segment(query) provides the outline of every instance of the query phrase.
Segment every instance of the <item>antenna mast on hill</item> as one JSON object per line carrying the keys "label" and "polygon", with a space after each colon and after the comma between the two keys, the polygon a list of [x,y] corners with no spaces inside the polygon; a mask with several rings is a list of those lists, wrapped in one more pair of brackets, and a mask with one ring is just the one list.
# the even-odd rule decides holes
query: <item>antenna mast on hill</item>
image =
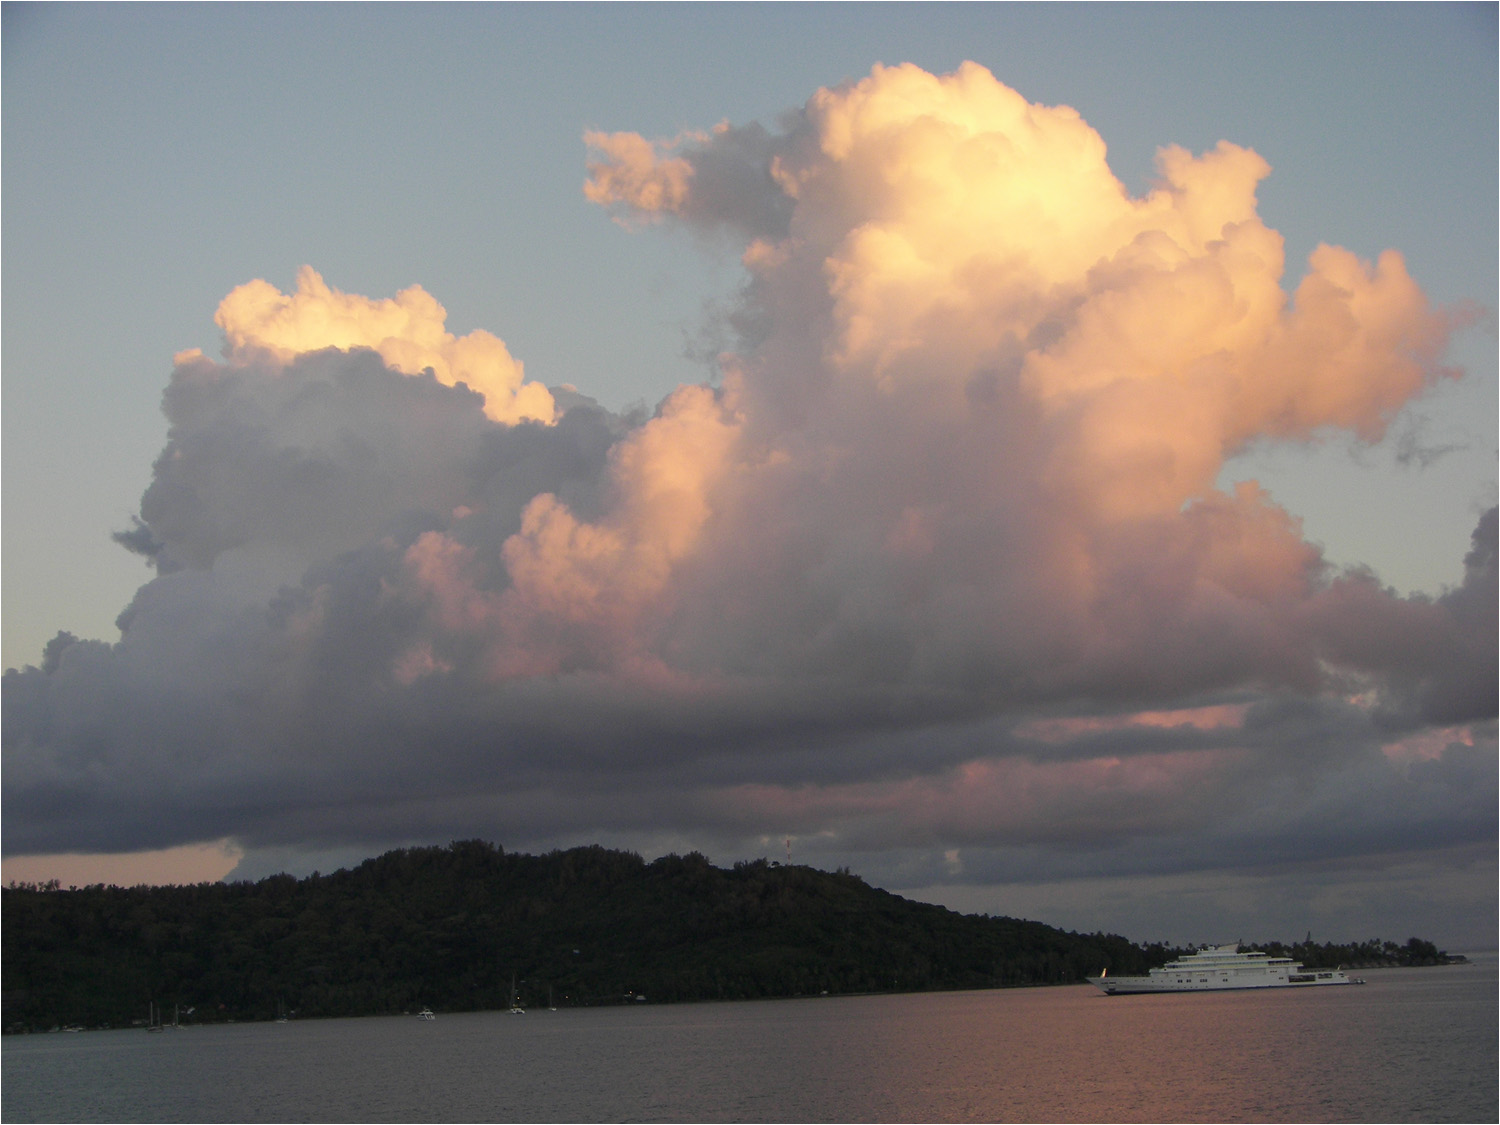
{"label": "antenna mast on hill", "polygon": [[786,843],[787,865],[790,866],[792,861],[791,842],[789,834],[786,839]]}

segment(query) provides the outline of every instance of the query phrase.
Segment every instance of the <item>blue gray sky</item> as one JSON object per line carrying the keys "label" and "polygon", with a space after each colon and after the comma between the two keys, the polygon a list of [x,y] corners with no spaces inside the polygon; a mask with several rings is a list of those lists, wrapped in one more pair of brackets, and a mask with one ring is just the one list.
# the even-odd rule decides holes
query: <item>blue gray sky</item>
{"label": "blue gray sky", "polygon": [[[6,877],[109,870],[109,878],[178,878],[162,850],[184,849],[244,875],[332,866],[394,846],[477,834],[523,850],[598,840],[650,853],[699,847],[718,863],[760,853],[855,870],[913,896],[1146,939],[1205,940],[1257,931],[1492,941],[1495,910],[1494,519],[1496,484],[1496,42],[1494,6],[7,6],[3,32],[4,609]],[[473,365],[434,336],[503,340],[496,380],[550,387],[551,417],[506,414]],[[415,285],[443,307],[413,371],[371,330]],[[1089,227],[1092,184],[1108,195],[1102,160],[1129,204]],[[331,307],[365,334],[317,337]],[[1309,256],[1326,243],[1365,267]],[[972,154],[1022,153],[998,171]],[[1288,308],[1253,316],[1278,286]],[[1177,181],[1157,153],[1185,150]]]}

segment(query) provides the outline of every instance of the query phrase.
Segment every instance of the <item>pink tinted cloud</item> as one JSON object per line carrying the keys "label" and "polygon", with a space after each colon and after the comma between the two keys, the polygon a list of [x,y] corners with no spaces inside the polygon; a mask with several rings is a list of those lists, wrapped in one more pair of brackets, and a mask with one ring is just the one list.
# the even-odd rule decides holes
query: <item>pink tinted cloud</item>
{"label": "pink tinted cloud", "polygon": [[[939,841],[979,847],[1051,839],[1103,839],[1140,833],[1176,831],[1214,814],[1195,795],[1218,790],[1242,768],[1246,754],[1236,748],[1140,754],[1126,758],[1111,756],[1075,761],[1042,762],[1019,758],[975,759],[941,772],[899,780],[789,786],[747,783],[699,797],[721,819],[742,823],[747,831],[771,823],[808,836],[821,832],[846,847],[863,848],[878,840],[889,846],[931,845]],[[1164,817],[1164,807],[1177,810]]]}
{"label": "pink tinted cloud", "polygon": [[1225,704],[1166,711],[1146,711],[1120,715],[1062,717],[1034,720],[1021,724],[1015,731],[1021,737],[1056,743],[1067,742],[1083,736],[1132,729],[1169,729],[1188,727],[1198,730],[1234,729],[1243,725],[1249,704]]}
{"label": "pink tinted cloud", "polygon": [[1452,746],[1474,747],[1476,743],[1475,732],[1471,727],[1459,726],[1424,730],[1381,746],[1381,751],[1391,762],[1406,764],[1414,762],[1439,760]]}

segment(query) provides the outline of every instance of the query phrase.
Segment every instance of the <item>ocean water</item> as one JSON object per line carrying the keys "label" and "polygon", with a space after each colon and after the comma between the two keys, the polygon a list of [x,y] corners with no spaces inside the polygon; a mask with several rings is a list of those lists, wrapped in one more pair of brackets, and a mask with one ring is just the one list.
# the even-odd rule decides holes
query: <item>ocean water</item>
{"label": "ocean water", "polygon": [[430,1023],[402,1017],[207,1026],[147,1035],[142,1029],[8,1037],[0,1045],[0,1109],[5,1121],[639,1121],[1496,1121],[1497,1117],[1497,967],[1493,954],[1465,966],[1364,971],[1365,987],[1108,997],[1088,986],[715,1004],[443,1014]]}

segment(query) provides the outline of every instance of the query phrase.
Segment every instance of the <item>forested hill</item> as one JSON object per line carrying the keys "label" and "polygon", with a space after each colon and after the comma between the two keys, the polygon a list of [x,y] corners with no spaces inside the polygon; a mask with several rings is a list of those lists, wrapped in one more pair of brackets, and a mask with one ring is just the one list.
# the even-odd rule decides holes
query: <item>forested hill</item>
{"label": "forested hill", "polygon": [[1107,965],[1113,973],[1140,971],[1167,958],[1166,950],[1139,947],[1118,936],[1070,934],[1036,922],[962,915],[871,888],[856,876],[758,861],[720,870],[697,853],[645,862],[637,855],[592,846],[538,856],[511,854],[482,841],[396,851],[331,875],[180,887],[6,888],[3,892],[3,980],[6,1030],[75,1024],[120,1026],[145,1017],[151,1001],[169,1013],[191,1007],[193,1020],[274,1018],[280,1004],[302,1017],[509,1007],[513,977],[524,1002],[534,1005],[616,1003],[633,996],[669,1001],[988,987],[1077,981]]}
{"label": "forested hill", "polygon": [[523,1003],[567,1005],[750,998],[1009,986],[1077,981],[1106,967],[1114,974],[1140,973],[1180,952],[1104,934],[1082,935],[1027,921],[959,914],[870,887],[854,875],[758,861],[720,870],[696,853],[644,862],[638,855],[588,846],[541,856],[514,854],[479,840],[396,851],[335,874],[179,887],[7,887],[2,902],[4,1030],[128,1025],[145,1019],[149,1003],[192,1022],[273,1018],[281,1009],[300,1017],[508,1008],[513,981]]}

